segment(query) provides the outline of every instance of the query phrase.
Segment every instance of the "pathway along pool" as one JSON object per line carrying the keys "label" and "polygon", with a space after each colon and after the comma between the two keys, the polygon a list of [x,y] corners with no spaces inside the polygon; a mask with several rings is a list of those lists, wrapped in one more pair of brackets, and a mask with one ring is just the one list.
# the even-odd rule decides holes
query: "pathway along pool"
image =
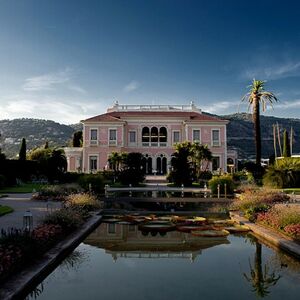
{"label": "pathway along pool", "polygon": [[251,235],[230,235],[224,238],[206,238],[193,236],[189,233],[174,231],[163,233],[143,233],[134,225],[123,225],[102,223],[78,248],[29,295],[26,299],[64,299],[69,300],[117,299],[129,300],[156,299],[255,299],[265,297],[269,299],[299,299],[300,291],[300,261],[293,258],[283,253],[269,248],[261,244]]}

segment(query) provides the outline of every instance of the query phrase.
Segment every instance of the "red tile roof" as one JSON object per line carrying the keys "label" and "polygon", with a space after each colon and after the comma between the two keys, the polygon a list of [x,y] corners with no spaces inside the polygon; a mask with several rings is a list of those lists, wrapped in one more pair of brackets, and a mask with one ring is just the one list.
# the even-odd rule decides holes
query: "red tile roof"
{"label": "red tile roof", "polygon": [[123,122],[123,118],[130,117],[149,117],[162,118],[166,117],[177,118],[182,118],[186,121],[202,121],[223,122],[223,123],[228,121],[213,116],[202,113],[193,112],[177,111],[132,111],[122,112],[115,111],[117,112],[111,112],[92,117],[82,121],[83,122],[114,122],[118,121]]}

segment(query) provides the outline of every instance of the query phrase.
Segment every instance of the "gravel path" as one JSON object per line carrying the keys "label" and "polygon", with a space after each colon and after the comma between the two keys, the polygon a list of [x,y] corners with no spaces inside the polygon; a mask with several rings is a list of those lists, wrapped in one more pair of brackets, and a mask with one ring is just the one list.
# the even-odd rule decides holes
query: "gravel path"
{"label": "gravel path", "polygon": [[0,229],[5,229],[13,227],[18,228],[23,228],[23,216],[26,211],[29,210],[33,213],[33,223],[35,227],[41,219],[49,212],[53,210],[57,209],[61,207],[61,203],[49,201],[49,202],[31,200],[32,193],[27,193],[25,194],[9,194],[8,197],[0,198],[0,205],[6,205],[12,207],[14,210],[14,212],[0,217]]}

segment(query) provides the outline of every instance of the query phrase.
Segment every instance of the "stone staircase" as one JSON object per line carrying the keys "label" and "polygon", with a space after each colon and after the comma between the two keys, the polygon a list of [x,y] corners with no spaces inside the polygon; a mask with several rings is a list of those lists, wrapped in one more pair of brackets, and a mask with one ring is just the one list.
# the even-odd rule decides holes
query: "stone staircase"
{"label": "stone staircase", "polygon": [[159,184],[157,185],[166,185],[168,182],[165,175],[146,175],[145,182],[147,186],[155,185]]}

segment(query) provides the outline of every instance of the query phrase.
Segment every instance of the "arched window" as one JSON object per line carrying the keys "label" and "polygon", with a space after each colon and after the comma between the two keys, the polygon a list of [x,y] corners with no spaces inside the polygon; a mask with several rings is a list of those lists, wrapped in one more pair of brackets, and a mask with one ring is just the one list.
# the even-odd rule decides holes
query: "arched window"
{"label": "arched window", "polygon": [[143,146],[149,146],[150,138],[150,131],[148,127],[143,127],[142,132],[142,142]]}
{"label": "arched window", "polygon": [[159,132],[159,140],[160,146],[166,146],[167,140],[167,129],[164,127],[160,127]]}
{"label": "arched window", "polygon": [[151,146],[157,146],[158,140],[158,128],[156,127],[152,127],[151,130],[150,138],[151,144]]}

